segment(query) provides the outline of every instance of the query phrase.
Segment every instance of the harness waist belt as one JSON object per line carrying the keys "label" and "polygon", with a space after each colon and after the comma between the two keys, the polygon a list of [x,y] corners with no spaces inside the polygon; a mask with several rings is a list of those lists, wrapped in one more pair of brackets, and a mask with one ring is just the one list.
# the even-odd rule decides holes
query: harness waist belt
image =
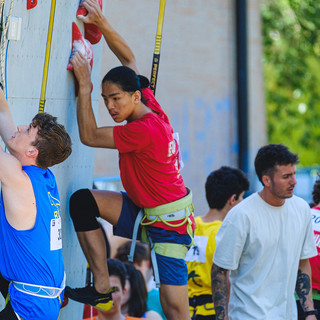
{"label": "harness waist belt", "polygon": [[[194,208],[192,202],[192,192],[187,188],[188,193],[185,197],[169,203],[152,208],[144,208],[139,211],[136,218],[133,230],[132,242],[129,255],[128,256],[128,260],[132,262],[134,258],[134,253],[139,227],[142,226],[141,239],[144,242],[150,242],[151,248],[151,257],[156,285],[158,288],[160,285],[160,281],[156,258],[156,253],[161,255],[178,259],[184,259],[188,250],[187,246],[191,246],[193,243],[193,238],[192,221],[190,216],[193,216]],[[171,243],[153,243],[152,239],[149,236],[146,227],[151,226],[156,222],[162,222],[167,226],[172,228],[176,227],[177,228],[185,224],[186,226],[187,232],[191,239],[190,245]],[[180,221],[176,225],[174,221]]]}
{"label": "harness waist belt", "polygon": [[[186,217],[186,213],[185,209],[183,209],[176,212],[172,212],[167,214],[162,214],[161,217],[163,220],[168,221],[182,220],[183,219]],[[150,220],[155,220],[157,217],[157,215],[149,215],[146,217]]]}
{"label": "harness waist belt", "polygon": [[166,204],[151,208],[144,208],[144,212],[147,216],[151,215],[156,216],[160,216],[177,212],[184,209],[190,205],[192,205],[192,192],[187,187],[188,194],[184,197],[175,201]]}
{"label": "harness waist belt", "polygon": [[46,298],[50,298],[55,299],[53,298],[58,298],[64,289],[65,288],[66,278],[66,274],[64,274],[64,277],[60,288],[37,285],[14,281],[11,282],[16,289],[21,292],[34,296]]}

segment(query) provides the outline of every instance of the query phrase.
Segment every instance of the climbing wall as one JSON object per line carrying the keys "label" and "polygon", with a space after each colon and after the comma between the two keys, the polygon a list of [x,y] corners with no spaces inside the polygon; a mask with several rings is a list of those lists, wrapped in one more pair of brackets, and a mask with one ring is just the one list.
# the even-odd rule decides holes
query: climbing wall
{"label": "climbing wall", "polygon": [[[86,262],[78,242],[68,211],[68,201],[72,193],[79,188],[92,187],[94,149],[82,145],[79,139],[76,118],[76,103],[74,89],[74,79],[72,73],[66,70],[67,63],[71,52],[72,22],[76,22],[82,32],[84,23],[76,19],[76,12],[79,1],[59,0],[56,4],[46,92],[46,101],[44,111],[56,116],[61,123],[65,125],[73,141],[73,151],[71,156],[63,163],[52,168],[56,176],[61,198],[61,209],[63,225],[63,253],[67,276],[67,284],[71,286],[83,286],[85,282],[85,274]],[[1,62],[6,64],[6,78],[7,96],[16,124],[28,124],[38,111],[42,80],[51,5],[51,0],[40,0],[35,8],[30,10],[26,9],[27,0],[14,0],[12,16],[21,18],[21,36],[19,41],[9,40],[6,59]],[[97,110],[100,82],[101,54],[102,50],[101,43],[93,45],[94,62],[92,74],[93,90],[93,108]],[[82,305],[74,302],[69,302],[68,306],[61,311],[60,320],[82,319]],[[10,1],[6,0],[4,10],[5,16],[9,14]],[[3,300],[0,306],[3,307]]]}

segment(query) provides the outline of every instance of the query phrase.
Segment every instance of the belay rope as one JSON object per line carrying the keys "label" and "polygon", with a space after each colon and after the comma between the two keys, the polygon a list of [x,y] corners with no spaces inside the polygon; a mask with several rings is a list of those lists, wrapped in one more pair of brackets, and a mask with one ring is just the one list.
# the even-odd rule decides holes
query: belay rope
{"label": "belay rope", "polygon": [[41,92],[39,106],[38,113],[42,113],[44,112],[45,102],[46,89],[49,65],[50,53],[51,48],[51,44],[53,29],[54,18],[55,12],[56,0],[52,0],[51,5],[50,13],[50,17],[48,29],[47,40],[44,66],[42,84],[41,88]]}
{"label": "belay rope", "polygon": [[151,77],[150,80],[150,87],[154,94],[155,95],[157,81],[160,57],[160,53],[162,36],[163,21],[164,17],[165,7],[166,0],[160,0],[159,13],[158,18],[157,31],[156,36],[155,45],[152,63]]}

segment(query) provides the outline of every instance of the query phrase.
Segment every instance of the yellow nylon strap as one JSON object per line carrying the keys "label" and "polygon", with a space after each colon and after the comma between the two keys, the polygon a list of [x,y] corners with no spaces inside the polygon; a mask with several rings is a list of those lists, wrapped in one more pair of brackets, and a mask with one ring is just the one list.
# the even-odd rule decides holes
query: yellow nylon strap
{"label": "yellow nylon strap", "polygon": [[146,230],[143,226],[141,233],[141,241],[147,243],[149,242]]}
{"label": "yellow nylon strap", "polygon": [[172,243],[155,243],[154,246],[155,252],[158,254],[169,257],[179,259],[184,259],[188,251],[188,250],[185,245],[178,244]]}
{"label": "yellow nylon strap", "polygon": [[199,305],[195,307],[189,306],[190,314],[192,315],[195,308],[197,316],[207,316],[214,315],[215,313],[215,311],[213,303],[207,303],[203,305]]}

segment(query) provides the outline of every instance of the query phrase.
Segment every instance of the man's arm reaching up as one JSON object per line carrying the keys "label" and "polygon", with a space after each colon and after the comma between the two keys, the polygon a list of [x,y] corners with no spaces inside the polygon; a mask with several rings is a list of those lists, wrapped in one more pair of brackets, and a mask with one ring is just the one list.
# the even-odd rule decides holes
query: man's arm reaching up
{"label": "man's arm reaching up", "polygon": [[13,120],[7,101],[3,92],[1,88],[0,90],[0,135],[5,144],[7,144],[7,142],[14,134],[16,130],[16,127]]}

